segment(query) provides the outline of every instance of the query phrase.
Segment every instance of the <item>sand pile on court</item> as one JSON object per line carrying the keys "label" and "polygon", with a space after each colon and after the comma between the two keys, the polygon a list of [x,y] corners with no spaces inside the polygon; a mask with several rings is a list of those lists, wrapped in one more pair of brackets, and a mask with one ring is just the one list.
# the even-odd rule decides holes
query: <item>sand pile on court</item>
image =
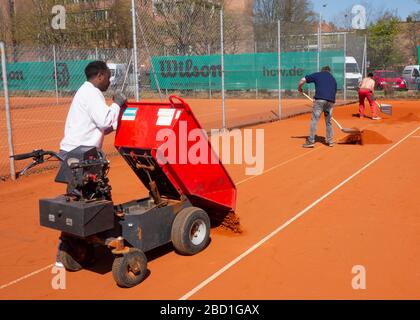
{"label": "sand pile on court", "polygon": [[373,144],[389,144],[393,142],[377,132],[370,130],[365,130],[358,134],[352,135],[348,135],[340,140],[338,144],[358,144],[362,145]]}
{"label": "sand pile on court", "polygon": [[242,233],[243,231],[240,222],[239,216],[234,213],[235,212],[230,212],[227,214],[213,213],[213,212],[209,214],[211,221],[212,226],[238,234]]}
{"label": "sand pile on court", "polygon": [[393,142],[380,134],[374,131],[368,130],[364,130],[361,135],[361,143],[362,145],[367,144],[389,144]]}
{"label": "sand pile on court", "polygon": [[405,122],[419,122],[420,120],[420,118],[413,113],[410,113],[398,119],[398,121]]}

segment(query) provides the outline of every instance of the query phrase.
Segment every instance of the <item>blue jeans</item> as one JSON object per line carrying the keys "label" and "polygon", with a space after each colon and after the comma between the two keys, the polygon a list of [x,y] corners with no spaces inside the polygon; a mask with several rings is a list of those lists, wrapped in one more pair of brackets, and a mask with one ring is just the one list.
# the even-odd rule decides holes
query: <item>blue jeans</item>
{"label": "blue jeans", "polygon": [[333,136],[332,119],[331,121],[332,116],[332,112],[334,105],[334,103],[324,100],[315,100],[313,106],[311,124],[309,136],[307,140],[308,143],[315,143],[315,137],[317,129],[318,122],[323,111],[324,115],[326,126],[326,143],[333,143]]}

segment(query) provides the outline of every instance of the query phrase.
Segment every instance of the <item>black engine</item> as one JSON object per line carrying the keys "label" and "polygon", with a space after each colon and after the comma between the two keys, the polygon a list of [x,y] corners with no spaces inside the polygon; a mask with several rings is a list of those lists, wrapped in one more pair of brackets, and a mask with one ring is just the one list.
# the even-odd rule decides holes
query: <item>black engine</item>
{"label": "black engine", "polygon": [[111,187],[107,176],[109,169],[109,161],[106,159],[104,154],[95,147],[80,146],[66,154],[64,158],[59,171],[54,181],[67,184],[67,196],[73,197],[76,200],[89,200],[98,199],[111,200]]}

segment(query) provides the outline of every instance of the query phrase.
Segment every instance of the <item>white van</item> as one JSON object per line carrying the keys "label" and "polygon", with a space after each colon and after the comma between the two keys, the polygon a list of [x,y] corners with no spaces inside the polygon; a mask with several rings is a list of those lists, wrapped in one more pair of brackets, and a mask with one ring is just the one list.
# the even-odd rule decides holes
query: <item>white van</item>
{"label": "white van", "polygon": [[419,88],[420,70],[419,65],[409,65],[411,66],[406,66],[403,71],[403,78],[405,81],[407,85],[407,89],[412,90],[418,89]]}
{"label": "white van", "polygon": [[346,88],[348,89],[352,89],[357,90],[358,88],[359,83],[362,79],[362,75],[359,68],[358,64],[355,58],[351,56],[346,56],[345,65],[346,63]]}
{"label": "white van", "polygon": [[126,64],[111,63],[107,63],[107,65],[111,72],[111,76],[110,80],[111,84],[111,88],[116,88],[120,86],[122,86],[126,72]]}

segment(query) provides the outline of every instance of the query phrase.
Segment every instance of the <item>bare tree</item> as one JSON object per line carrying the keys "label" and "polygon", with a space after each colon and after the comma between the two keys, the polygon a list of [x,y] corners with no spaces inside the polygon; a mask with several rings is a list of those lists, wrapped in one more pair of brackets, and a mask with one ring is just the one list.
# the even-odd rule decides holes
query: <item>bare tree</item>
{"label": "bare tree", "polygon": [[[105,47],[116,46],[120,44],[127,45],[129,42],[128,37],[130,33],[131,19],[130,20],[128,0],[113,0],[110,8],[105,6],[103,1],[80,2],[78,3],[53,0],[21,0],[20,7],[24,9],[17,11],[14,21],[14,25],[16,32],[16,42],[29,45],[38,45],[47,47],[51,45],[63,45],[73,47],[84,47],[88,46]],[[54,16],[51,9],[58,4],[64,4],[66,11],[66,28],[56,30],[52,27],[51,22]]]}
{"label": "bare tree", "polygon": [[[155,3],[151,11],[148,1],[138,3],[138,12],[143,29],[144,35],[149,46],[159,51],[162,47],[168,53],[180,55],[200,55],[215,51],[220,45],[220,9],[222,8],[224,1],[198,0],[162,0]],[[226,43],[230,45],[226,48],[226,52],[231,53],[236,52],[237,44],[241,36],[241,30],[239,25],[231,12],[225,12],[224,18]]]}
{"label": "bare tree", "polygon": [[61,30],[54,30],[51,25],[51,21],[52,17],[51,10],[55,4],[55,0],[24,0],[19,4],[26,10],[19,10],[16,12],[16,16],[13,23],[16,31],[15,35],[17,43],[30,44],[37,44],[47,46],[53,44],[64,43],[66,40],[64,36],[64,32]]}
{"label": "bare tree", "polygon": [[[313,29],[316,16],[312,9],[311,1],[305,0],[256,0],[254,7],[254,24],[255,36],[260,42],[259,47],[263,50],[273,50],[276,48],[277,40],[277,21],[280,20],[282,33],[284,35],[295,35],[309,33]],[[286,37],[282,41],[282,43],[287,49],[289,40],[292,41],[290,38]]]}
{"label": "bare tree", "polygon": [[4,11],[0,9],[0,41],[2,41],[7,42],[10,38],[11,33],[10,16]]}
{"label": "bare tree", "polygon": [[130,48],[132,47],[132,32],[131,17],[130,13],[131,9],[131,5],[129,0],[115,0],[110,9],[108,18],[109,20],[109,27],[112,33],[111,41],[110,45],[113,47]]}

